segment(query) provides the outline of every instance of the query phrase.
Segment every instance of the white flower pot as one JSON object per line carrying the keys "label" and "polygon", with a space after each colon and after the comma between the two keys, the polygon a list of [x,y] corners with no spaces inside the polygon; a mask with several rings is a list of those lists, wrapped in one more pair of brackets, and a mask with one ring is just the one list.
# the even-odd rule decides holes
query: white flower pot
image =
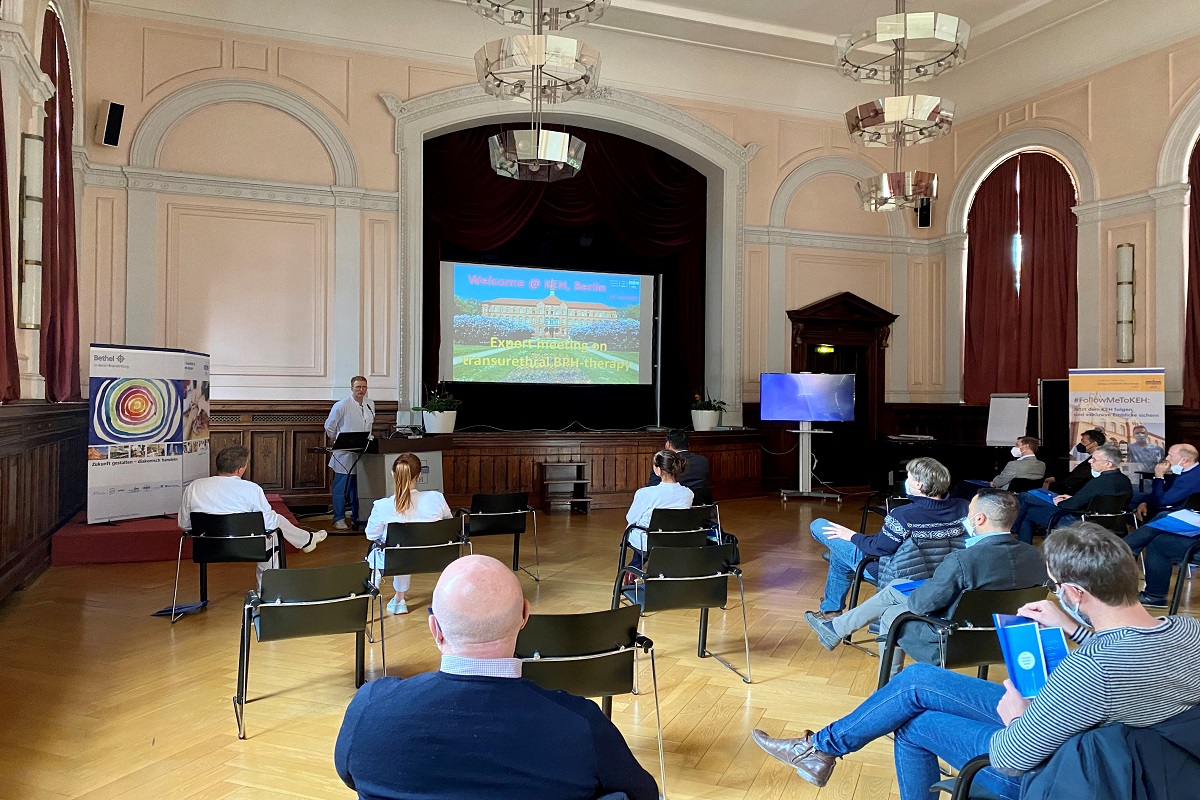
{"label": "white flower pot", "polygon": [[424,427],[427,433],[434,434],[448,434],[454,431],[456,419],[457,411],[434,412],[430,411],[423,411],[422,414]]}
{"label": "white flower pot", "polygon": [[708,410],[691,410],[692,423],[695,431],[713,431],[720,423],[721,412]]}

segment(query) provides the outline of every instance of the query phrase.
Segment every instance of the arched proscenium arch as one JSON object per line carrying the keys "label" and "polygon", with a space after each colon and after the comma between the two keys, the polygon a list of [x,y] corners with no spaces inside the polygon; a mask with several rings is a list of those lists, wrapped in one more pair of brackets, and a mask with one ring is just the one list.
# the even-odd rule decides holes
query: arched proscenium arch
{"label": "arched proscenium arch", "polygon": [[[779,372],[789,372],[790,337],[786,314],[787,244],[772,237],[768,252],[767,370]],[[824,156],[807,161],[794,169],[779,186],[772,201],[769,220],[770,230],[785,229],[787,211],[796,193],[809,181],[823,175],[843,175],[859,181],[868,181],[878,176],[881,170],[877,166],[842,156]],[[893,302],[897,303],[906,296],[907,272],[907,256],[900,247],[891,255],[892,291]],[[894,364],[907,364],[906,316],[902,313],[894,326],[888,358]],[[903,210],[885,212],[891,239],[898,241],[906,236],[906,228]],[[888,392],[904,392],[908,377],[900,368],[887,369]]]}
{"label": "arched proscenium arch", "polygon": [[242,102],[254,103],[277,109],[297,119],[316,135],[329,154],[334,170],[336,186],[349,188],[358,186],[358,170],[352,150],[342,131],[330,121],[329,117],[307,100],[272,85],[249,81],[224,79],[203,82],[176,91],[155,105],[140,124],[131,144],[130,163],[132,167],[157,168],[161,151],[170,132],[185,117],[205,107],[219,103]]}
{"label": "arched proscenium arch", "polygon": [[[960,174],[948,208],[946,244],[946,392],[961,398],[962,350],[964,332],[967,219],[975,193],[982,182],[999,163],[1021,151],[1037,150],[1050,153],[1064,163],[1075,180],[1079,206],[1089,206],[1097,201],[1099,192],[1095,170],[1084,147],[1069,135],[1055,129],[1031,127],[999,138],[976,156]],[[1078,264],[1081,271],[1098,270],[1102,261],[1099,218],[1079,216],[1077,234]],[[1079,365],[1097,365],[1099,361],[1099,344],[1096,314],[1079,313]],[[1096,280],[1078,281],[1078,303],[1080,309],[1097,309],[1100,303],[1100,282]]]}
{"label": "arched proscenium arch", "polygon": [[[545,114],[550,121],[573,124],[626,136],[656,147],[689,164],[709,178],[705,328],[705,382],[731,405],[731,424],[738,424],[741,416],[743,209],[747,162],[759,149],[757,143],[744,147],[712,127],[675,108],[639,95],[605,87],[591,95],[551,109]],[[380,95],[396,120],[396,150],[399,161],[400,185],[398,303],[397,373],[403,380],[399,406],[404,409],[421,396],[422,262],[424,246],[420,212],[425,171],[423,144],[427,138],[481,124],[527,120],[529,113],[518,104],[501,104],[472,85],[433,93],[406,102],[391,94]],[[429,171],[436,177],[436,164]]]}

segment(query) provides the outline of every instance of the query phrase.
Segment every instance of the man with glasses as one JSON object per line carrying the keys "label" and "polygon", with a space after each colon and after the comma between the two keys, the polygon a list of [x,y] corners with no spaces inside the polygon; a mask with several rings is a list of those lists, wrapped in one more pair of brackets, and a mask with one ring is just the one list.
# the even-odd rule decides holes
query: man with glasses
{"label": "man with glasses", "polygon": [[[333,527],[338,530],[358,529],[359,519],[357,477],[355,472],[360,453],[344,450],[334,450],[330,459],[329,466],[334,472],[332,487]],[[332,445],[340,433],[352,432],[372,432],[375,415],[375,407],[373,401],[367,398],[368,384],[365,376],[354,376],[351,380],[351,395],[334,404],[323,427]],[[346,522],[347,513],[351,523]]]}
{"label": "man with glasses", "polygon": [[1052,496],[1044,489],[1021,493],[1021,511],[1014,529],[1020,541],[1031,544],[1037,527],[1048,525],[1055,516],[1065,521],[1075,519],[1086,510],[1094,497],[1115,496],[1123,497],[1121,507],[1127,504],[1132,494],[1132,486],[1129,479],[1118,469],[1122,459],[1119,449],[1113,445],[1104,445],[1095,449],[1088,460],[1091,478],[1078,492],[1072,495],[1061,494]]}
{"label": "man with glasses", "polygon": [[[1141,729],[1165,722],[1200,705],[1200,622],[1188,616],[1153,618],[1137,601],[1140,570],[1128,546],[1112,533],[1091,522],[1054,530],[1042,547],[1052,587],[1062,608],[1048,600],[1027,604],[1017,612],[1046,626],[1059,626],[1080,646],[1058,665],[1034,700],[1023,698],[1009,680],[999,685],[921,663],[905,670],[846,717],[797,738],[773,738],[756,729],[752,738],[771,756],[791,766],[805,780],[819,787],[827,783],[838,759],[890,733],[895,733],[894,757],[901,800],[926,800],[931,785],[940,780],[939,757],[956,769],[978,755],[989,754],[992,766],[980,773],[976,783],[1007,800],[1021,797],[1022,774],[1039,768],[1077,734],[1118,722]],[[1084,786],[1068,796],[1094,796]]]}

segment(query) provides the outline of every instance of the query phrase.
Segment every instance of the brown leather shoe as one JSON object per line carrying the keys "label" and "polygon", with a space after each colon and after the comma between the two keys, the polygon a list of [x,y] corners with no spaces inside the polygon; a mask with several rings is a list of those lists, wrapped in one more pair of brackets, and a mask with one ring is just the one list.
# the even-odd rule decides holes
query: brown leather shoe
{"label": "brown leather shoe", "polygon": [[752,738],[768,755],[787,764],[796,769],[798,775],[819,788],[826,785],[836,764],[836,757],[817,750],[812,743],[813,731],[807,731],[799,738],[773,738],[760,729],[753,729]]}

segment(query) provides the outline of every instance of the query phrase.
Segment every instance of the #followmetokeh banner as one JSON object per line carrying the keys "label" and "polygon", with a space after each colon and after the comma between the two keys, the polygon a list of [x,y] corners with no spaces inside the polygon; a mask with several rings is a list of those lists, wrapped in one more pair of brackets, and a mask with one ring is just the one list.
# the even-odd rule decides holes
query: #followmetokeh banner
{"label": "#followmetokeh banner", "polygon": [[88,452],[88,523],[177,513],[184,485],[208,474],[209,356],[185,351],[92,344],[89,362],[90,418]]}
{"label": "#followmetokeh banner", "polygon": [[1164,368],[1113,368],[1109,369],[1077,369],[1069,371],[1069,391],[1071,446],[1078,442],[1080,433],[1097,428],[1105,433],[1107,443],[1118,446],[1125,460],[1121,469],[1138,486],[1138,471],[1152,471],[1154,465],[1163,459],[1166,451],[1165,424]]}

